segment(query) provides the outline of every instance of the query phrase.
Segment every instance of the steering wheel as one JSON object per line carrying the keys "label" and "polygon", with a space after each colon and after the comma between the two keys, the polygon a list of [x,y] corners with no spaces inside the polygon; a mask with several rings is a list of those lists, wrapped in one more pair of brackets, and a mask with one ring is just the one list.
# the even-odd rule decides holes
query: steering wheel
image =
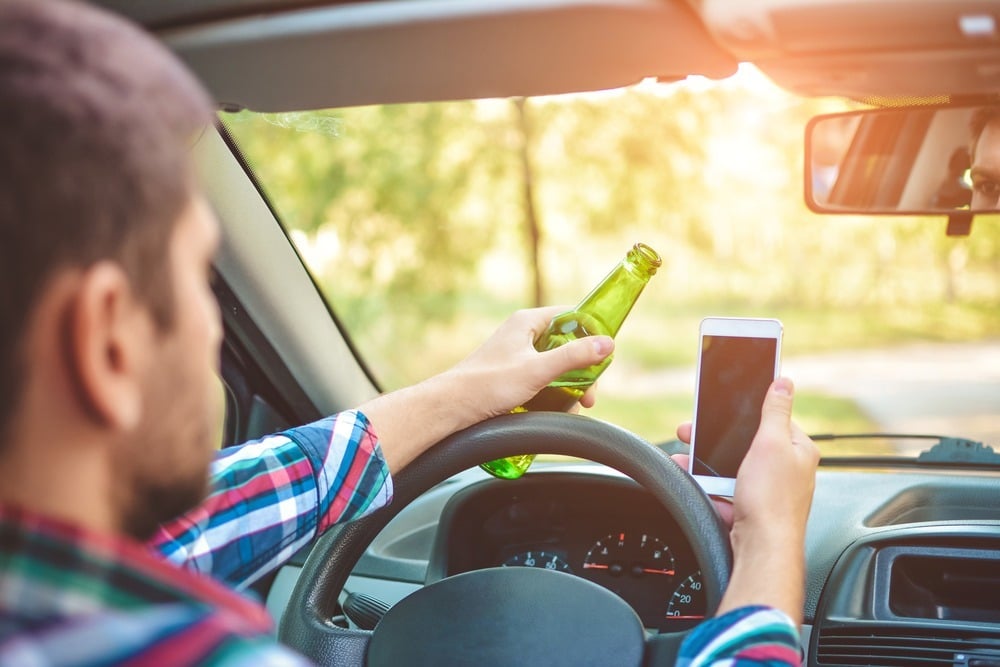
{"label": "steering wheel", "polygon": [[279,640],[324,666],[473,664],[488,666],[532,663],[552,665],[608,664],[625,665],[671,665],[685,632],[647,636],[637,615],[621,598],[594,583],[569,574],[532,568],[494,568],[450,576],[412,593],[390,609],[373,631],[340,628],[329,620],[337,613],[337,599],[353,567],[383,527],[404,508],[434,485],[481,462],[528,452],[568,455],[601,463],[625,473],[645,488],[675,518],[700,565],[708,613],[716,610],[727,585],[733,562],[728,531],[708,497],[669,456],[628,431],[589,417],[551,412],[508,414],[481,423],[443,439],[394,477],[394,499],[389,506],[359,520],[334,526],[317,540],[300,573],[279,627]]}

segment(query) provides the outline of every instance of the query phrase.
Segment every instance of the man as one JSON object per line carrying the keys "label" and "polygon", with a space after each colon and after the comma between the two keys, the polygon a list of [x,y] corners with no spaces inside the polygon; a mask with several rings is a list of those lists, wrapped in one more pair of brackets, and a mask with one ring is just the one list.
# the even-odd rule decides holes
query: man
{"label": "man", "polygon": [[[0,265],[5,290],[0,293],[0,640],[0,664],[298,664],[303,660],[275,642],[265,610],[215,580],[242,587],[276,566],[327,526],[372,512],[392,499],[391,475],[446,435],[519,405],[564,371],[597,363],[611,352],[613,341],[604,337],[587,338],[546,353],[536,353],[530,342],[557,309],[517,312],[461,364],[419,385],[379,397],[353,410],[213,456],[219,414],[216,378],[222,326],[208,279],[220,232],[195,182],[187,147],[213,118],[207,95],[175,59],[141,31],[92,7],[49,0],[2,0],[0,7]],[[732,515],[736,568],[719,616],[689,638],[684,660],[695,664],[742,655],[748,663],[796,664],[796,629],[802,610],[803,536],[816,463],[815,446],[790,423],[792,385],[783,379],[774,384],[764,405],[761,428],[740,473]],[[593,404],[592,391],[580,403]]]}
{"label": "man", "polygon": [[978,109],[974,112],[970,121],[971,140],[970,145],[972,193],[971,211],[994,211],[1000,209],[1000,106],[987,106]]}

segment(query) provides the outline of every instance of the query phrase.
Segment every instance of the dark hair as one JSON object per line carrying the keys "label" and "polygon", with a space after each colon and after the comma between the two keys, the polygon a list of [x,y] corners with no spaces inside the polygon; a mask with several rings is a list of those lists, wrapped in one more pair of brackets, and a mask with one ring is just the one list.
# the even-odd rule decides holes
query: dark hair
{"label": "dark hair", "polygon": [[192,196],[194,179],[189,146],[212,119],[212,108],[202,87],[166,49],[140,29],[111,14],[79,2],[56,0],[0,0],[0,289],[0,435],[9,424],[24,384],[23,336],[35,302],[56,270],[65,267],[86,267],[106,258],[119,262],[160,328],[169,327],[174,305],[166,249],[175,224]]}
{"label": "dark hair", "polygon": [[980,107],[974,111],[969,122],[970,135],[969,154],[970,158],[974,159],[977,145],[981,136],[987,125],[1000,120],[1000,106],[994,105]]}

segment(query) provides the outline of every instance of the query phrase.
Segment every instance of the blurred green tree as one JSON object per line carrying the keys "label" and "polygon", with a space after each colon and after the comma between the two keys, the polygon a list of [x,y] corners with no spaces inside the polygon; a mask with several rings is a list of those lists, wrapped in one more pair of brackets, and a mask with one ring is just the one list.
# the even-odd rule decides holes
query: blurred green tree
{"label": "blurred green tree", "polygon": [[[388,387],[428,375],[469,350],[453,342],[456,335],[475,343],[511,308],[549,301],[573,303],[635,242],[644,240],[663,253],[666,264],[644,298],[636,338],[645,330],[669,332],[681,312],[815,313],[821,322],[855,316],[859,308],[876,318],[846,338],[838,327],[810,342],[818,348],[852,344],[882,327],[880,336],[935,336],[937,321],[963,321],[962,335],[997,335],[1000,292],[1000,236],[978,220],[969,239],[945,239],[943,222],[906,218],[820,217],[806,210],[802,195],[803,128],[809,116],[850,106],[842,100],[803,100],[772,87],[758,76],[669,86],[641,86],[586,95],[384,106],[288,114],[222,114],[224,122],[352,335]],[[655,363],[682,363],[690,355],[663,351],[660,340],[645,345]],[[970,318],[945,307],[949,301]],[[411,344],[398,344],[403,331]]]}

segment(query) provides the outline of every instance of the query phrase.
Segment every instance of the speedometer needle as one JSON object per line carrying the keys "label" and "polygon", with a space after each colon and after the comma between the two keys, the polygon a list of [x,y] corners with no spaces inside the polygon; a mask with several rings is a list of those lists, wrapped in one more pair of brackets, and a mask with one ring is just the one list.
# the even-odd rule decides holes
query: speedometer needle
{"label": "speedometer needle", "polygon": [[[675,570],[646,568],[639,568],[638,570],[644,573],[661,575],[672,576],[675,574]],[[590,563],[584,563],[583,568],[586,569],[597,569],[606,570],[610,569],[610,565]]]}

